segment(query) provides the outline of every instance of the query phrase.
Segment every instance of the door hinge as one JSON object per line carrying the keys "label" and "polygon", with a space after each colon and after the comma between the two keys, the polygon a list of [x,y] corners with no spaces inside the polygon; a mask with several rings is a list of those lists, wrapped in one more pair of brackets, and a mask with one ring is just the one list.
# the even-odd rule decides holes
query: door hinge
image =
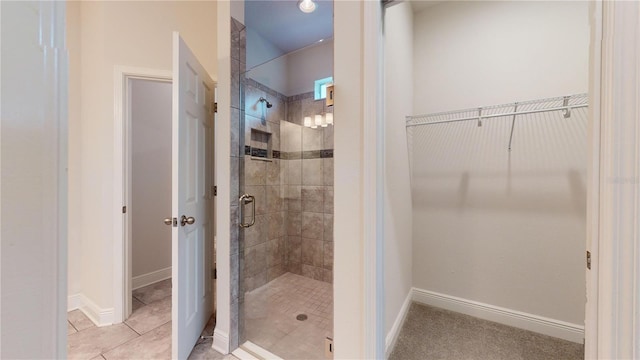
{"label": "door hinge", "polygon": [[217,102],[214,102],[212,108],[213,108],[213,112],[216,113],[218,112],[218,106]]}
{"label": "door hinge", "polygon": [[217,186],[213,186],[213,196],[217,196]]}
{"label": "door hinge", "polygon": [[591,270],[591,255],[590,251],[587,251],[586,253],[586,257],[587,269]]}
{"label": "door hinge", "polygon": [[211,279],[217,279],[217,268],[213,268],[212,270],[211,268]]}
{"label": "door hinge", "polygon": [[127,210],[127,208],[128,207],[124,206],[122,208],[122,213],[125,214],[126,214]]}

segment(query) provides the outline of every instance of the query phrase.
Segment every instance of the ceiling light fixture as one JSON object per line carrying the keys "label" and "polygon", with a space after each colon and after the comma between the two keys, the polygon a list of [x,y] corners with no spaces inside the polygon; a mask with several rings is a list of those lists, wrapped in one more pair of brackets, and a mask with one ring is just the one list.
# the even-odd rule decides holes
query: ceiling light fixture
{"label": "ceiling light fixture", "polygon": [[316,4],[314,1],[310,0],[299,0],[297,5],[302,12],[307,13],[312,13],[316,8]]}

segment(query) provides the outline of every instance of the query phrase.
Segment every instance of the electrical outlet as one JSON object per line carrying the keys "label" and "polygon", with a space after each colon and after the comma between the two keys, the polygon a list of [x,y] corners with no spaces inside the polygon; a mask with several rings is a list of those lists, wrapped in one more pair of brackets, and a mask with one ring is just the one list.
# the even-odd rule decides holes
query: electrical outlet
{"label": "electrical outlet", "polygon": [[327,337],[325,340],[325,358],[328,359],[333,359],[333,349],[334,351],[333,345],[333,341],[332,339]]}

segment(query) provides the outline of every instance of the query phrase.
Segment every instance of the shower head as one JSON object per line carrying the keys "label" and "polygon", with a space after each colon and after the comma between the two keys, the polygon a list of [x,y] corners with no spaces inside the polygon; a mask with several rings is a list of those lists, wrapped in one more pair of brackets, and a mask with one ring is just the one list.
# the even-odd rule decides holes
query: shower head
{"label": "shower head", "polygon": [[264,97],[260,97],[259,102],[263,102],[267,104],[266,105],[267,108],[271,108],[272,106],[273,105],[269,102]]}

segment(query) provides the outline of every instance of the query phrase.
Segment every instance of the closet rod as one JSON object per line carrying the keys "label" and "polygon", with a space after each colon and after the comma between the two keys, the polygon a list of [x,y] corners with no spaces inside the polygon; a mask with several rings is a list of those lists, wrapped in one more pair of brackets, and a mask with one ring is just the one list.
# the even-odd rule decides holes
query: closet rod
{"label": "closet rod", "polygon": [[455,122],[466,121],[476,121],[491,118],[511,116],[531,114],[544,112],[557,111],[568,110],[580,108],[588,107],[588,104],[581,104],[577,105],[563,106],[554,108],[520,111],[516,111],[512,112],[495,114],[475,116],[467,117],[458,119],[444,120],[428,122],[412,124],[407,124],[406,127],[409,127],[425,125],[438,124]]}

